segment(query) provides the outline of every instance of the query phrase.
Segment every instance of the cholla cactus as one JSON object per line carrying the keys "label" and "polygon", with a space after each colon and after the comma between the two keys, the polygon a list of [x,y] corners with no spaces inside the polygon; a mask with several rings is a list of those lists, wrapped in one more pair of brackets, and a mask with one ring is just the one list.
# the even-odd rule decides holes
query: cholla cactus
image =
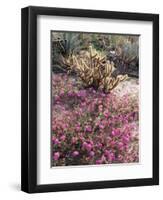
{"label": "cholla cactus", "polygon": [[114,69],[114,63],[106,60],[106,56],[92,48],[92,46],[89,47],[89,52],[85,52],[84,56],[78,55],[73,55],[63,59],[64,64],[68,66],[67,67],[68,71],[75,71],[81,79],[82,80],[85,87],[93,87],[96,91],[99,87],[103,88],[104,92],[107,93],[109,92],[116,87],[119,83],[127,78],[127,75],[119,75],[115,77],[111,76]]}

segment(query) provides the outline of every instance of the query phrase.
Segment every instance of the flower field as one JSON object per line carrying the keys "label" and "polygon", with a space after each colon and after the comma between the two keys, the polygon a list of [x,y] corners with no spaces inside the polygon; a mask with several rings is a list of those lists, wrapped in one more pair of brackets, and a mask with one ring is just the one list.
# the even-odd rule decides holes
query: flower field
{"label": "flower field", "polygon": [[120,83],[115,89],[108,93],[104,93],[101,89],[95,90],[92,88],[83,88],[80,79],[66,73],[52,73],[52,166],[88,165],[122,163],[130,163],[139,162],[139,86],[138,79],[130,78],[125,81]]}

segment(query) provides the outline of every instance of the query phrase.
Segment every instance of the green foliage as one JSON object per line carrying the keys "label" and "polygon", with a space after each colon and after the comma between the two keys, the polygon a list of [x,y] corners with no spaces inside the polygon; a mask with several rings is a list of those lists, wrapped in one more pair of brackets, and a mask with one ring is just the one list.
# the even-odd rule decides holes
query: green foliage
{"label": "green foliage", "polygon": [[108,60],[113,61],[117,70],[117,74],[125,73],[129,74],[133,72],[138,76],[139,64],[139,36],[129,35],[104,34],[102,33],[88,33],[66,32],[52,32],[52,60],[53,70],[57,70],[57,71],[61,72],[67,71],[66,67],[63,62],[63,57],[67,59],[74,54],[75,55],[79,55],[81,51],[88,51],[90,45],[94,47],[98,52],[104,52]]}

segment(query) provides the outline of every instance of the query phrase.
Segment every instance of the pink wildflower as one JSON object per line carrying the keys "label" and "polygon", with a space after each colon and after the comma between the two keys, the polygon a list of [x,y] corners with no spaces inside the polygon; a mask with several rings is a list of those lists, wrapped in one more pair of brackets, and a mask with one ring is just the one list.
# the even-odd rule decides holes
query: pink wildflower
{"label": "pink wildflower", "polygon": [[110,154],[109,150],[105,150],[104,155],[108,157]]}
{"label": "pink wildflower", "polygon": [[98,108],[99,112],[102,112],[103,108],[103,105],[99,105]]}
{"label": "pink wildflower", "polygon": [[108,159],[111,161],[114,161],[115,160],[115,156],[114,153],[109,152],[111,153],[108,155]]}
{"label": "pink wildflower", "polygon": [[59,140],[57,138],[53,137],[52,139],[53,143],[57,145],[58,143],[59,145]]}
{"label": "pink wildflower", "polygon": [[74,151],[72,154],[73,157],[75,157],[79,155],[79,152],[78,151]]}
{"label": "pink wildflower", "polygon": [[59,101],[60,99],[61,98],[57,95],[53,96],[55,97],[55,101]]}
{"label": "pink wildflower", "polygon": [[99,160],[96,160],[96,164],[102,164],[103,161],[101,159],[97,159]]}
{"label": "pink wildflower", "polygon": [[84,141],[83,146],[88,152],[91,151],[92,147],[93,146],[89,143],[85,142]]}
{"label": "pink wildflower", "polygon": [[87,132],[91,132],[92,130],[92,129],[90,125],[86,125],[85,128],[86,133]]}
{"label": "pink wildflower", "polygon": [[76,144],[76,143],[78,139],[77,137],[72,137],[72,141],[71,139],[72,144]]}
{"label": "pink wildflower", "polygon": [[78,124],[75,129],[78,133],[81,129],[81,128]]}
{"label": "pink wildflower", "polygon": [[99,128],[102,129],[106,128],[105,127],[103,124],[99,124]]}
{"label": "pink wildflower", "polygon": [[114,130],[111,132],[112,136],[118,136],[120,132],[118,131],[120,130]]}
{"label": "pink wildflower", "polygon": [[129,137],[125,136],[122,137],[124,143],[128,143],[130,141]]}
{"label": "pink wildflower", "polygon": [[62,89],[60,92],[60,96],[63,96],[64,95],[64,91]]}
{"label": "pink wildflower", "polygon": [[59,159],[60,155],[60,153],[59,152],[55,152],[53,156],[54,160],[57,161]]}
{"label": "pink wildflower", "polygon": [[70,97],[71,97],[75,94],[71,91],[70,91],[66,94]]}
{"label": "pink wildflower", "polygon": [[63,134],[60,138],[61,141],[64,141],[66,138],[65,134],[64,136]]}
{"label": "pink wildflower", "polygon": [[109,116],[109,112],[106,110],[107,111],[103,111],[105,112],[103,113],[106,118]]}
{"label": "pink wildflower", "polygon": [[95,155],[94,151],[90,151],[89,154],[90,157],[93,157]]}
{"label": "pink wildflower", "polygon": [[124,144],[122,142],[118,142],[118,146],[119,150],[123,150],[124,148]]}

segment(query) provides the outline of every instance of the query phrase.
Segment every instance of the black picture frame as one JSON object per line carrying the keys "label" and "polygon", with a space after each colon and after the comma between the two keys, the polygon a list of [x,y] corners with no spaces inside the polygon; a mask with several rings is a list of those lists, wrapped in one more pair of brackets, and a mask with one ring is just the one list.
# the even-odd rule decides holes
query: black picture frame
{"label": "black picture frame", "polygon": [[[95,189],[105,188],[126,187],[136,186],[159,185],[159,14],[132,13],[124,12],[103,11],[95,10],[69,9],[63,8],[38,7],[32,6],[22,9],[21,14],[21,78],[22,76],[21,85],[21,149],[21,190],[30,193],[44,192],[65,191],[72,190]],[[46,15],[64,16],[81,17],[94,18],[115,19],[132,20],[145,21],[151,21],[153,24],[153,178],[147,178],[124,180],[103,181],[57,184],[37,185],[37,15]]]}

